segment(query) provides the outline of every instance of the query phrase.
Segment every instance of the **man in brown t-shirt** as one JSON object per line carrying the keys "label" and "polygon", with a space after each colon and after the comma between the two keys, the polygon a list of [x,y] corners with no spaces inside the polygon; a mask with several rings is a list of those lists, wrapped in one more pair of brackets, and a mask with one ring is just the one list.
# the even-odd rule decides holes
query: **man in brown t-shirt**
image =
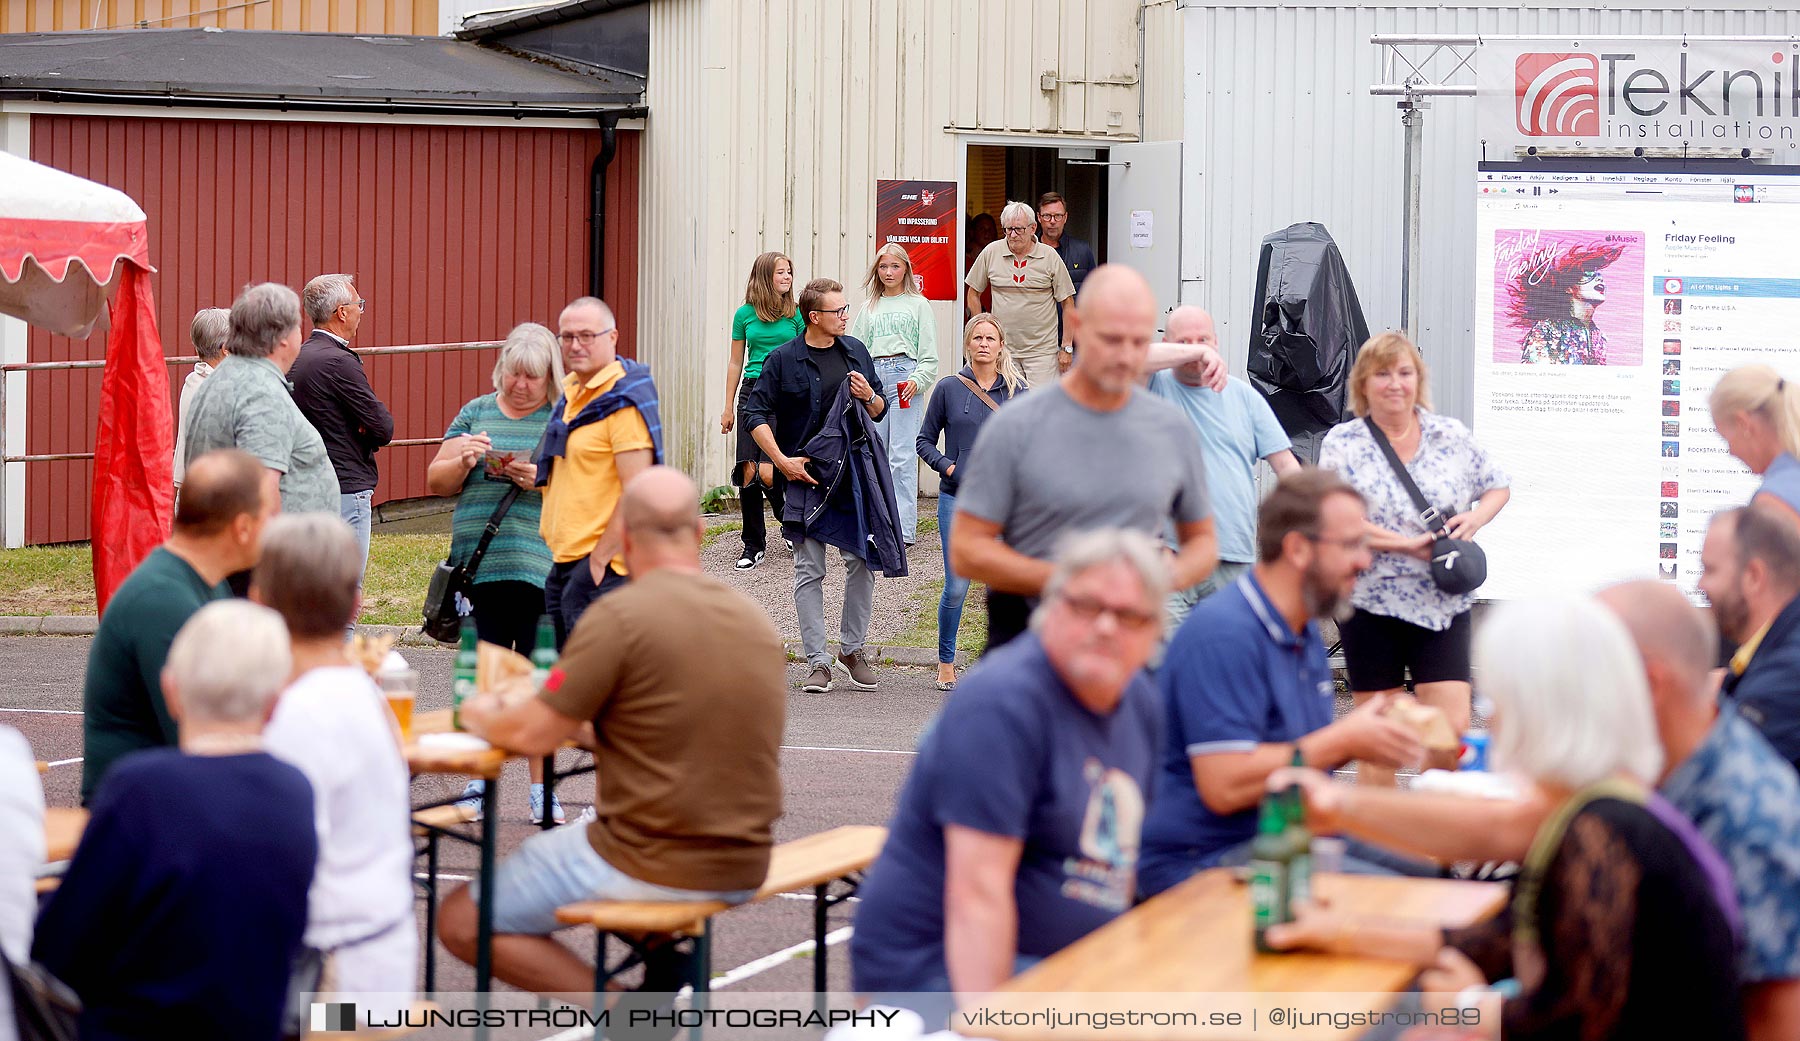
{"label": "man in brown t-shirt", "polygon": [[[597,817],[587,828],[565,827],[533,836],[498,867],[495,884],[493,971],[503,981],[541,994],[591,991],[593,969],[548,935],[562,927],[554,918],[557,907],[586,900],[749,900],[764,880],[781,799],[778,757],[787,704],[783,640],[761,609],[750,599],[701,572],[702,531],[696,485],[678,470],[658,466],[645,470],[626,487],[620,507],[626,565],[635,581],[591,606],[575,628],[542,694],[508,708],[481,697],[463,705],[465,727],[500,747],[534,757],[549,754],[592,722],[598,785]],[[476,912],[473,887],[465,885],[445,900],[439,926],[445,946],[466,962],[475,958]],[[647,963],[645,990],[672,990],[680,985],[680,961],[662,947]]]}

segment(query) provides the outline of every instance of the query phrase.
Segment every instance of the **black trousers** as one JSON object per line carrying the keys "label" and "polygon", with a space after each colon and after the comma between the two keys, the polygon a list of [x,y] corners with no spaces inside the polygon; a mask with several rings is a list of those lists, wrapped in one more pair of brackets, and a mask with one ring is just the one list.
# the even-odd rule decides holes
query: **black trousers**
{"label": "black trousers", "polygon": [[995,591],[990,588],[987,593],[988,623],[988,639],[985,651],[990,652],[1024,634],[1029,629],[1029,620],[1033,605],[1029,599],[1020,595]]}
{"label": "black trousers", "polygon": [[587,558],[583,557],[573,561],[554,563],[544,589],[545,604],[556,626],[556,643],[559,653],[582,614],[593,601],[626,583],[627,577],[616,572],[610,564],[598,585],[594,582]]}
{"label": "black trousers", "polygon": [[754,553],[767,551],[767,526],[764,514],[763,503],[766,498],[779,526],[784,502],[782,482],[777,480],[774,488],[766,488],[753,479],[740,489],[740,503],[742,515],[742,535],[745,557],[754,557]]}
{"label": "black trousers", "polygon": [[546,612],[544,589],[523,581],[495,581],[475,584],[469,591],[479,639],[529,656],[535,647],[537,623]]}

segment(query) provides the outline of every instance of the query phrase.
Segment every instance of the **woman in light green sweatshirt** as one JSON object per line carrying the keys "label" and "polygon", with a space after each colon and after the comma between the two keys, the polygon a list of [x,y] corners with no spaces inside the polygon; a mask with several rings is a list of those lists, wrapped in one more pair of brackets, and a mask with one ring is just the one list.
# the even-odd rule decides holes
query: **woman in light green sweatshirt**
{"label": "woman in light green sweatshirt", "polygon": [[937,371],[936,323],[934,313],[918,286],[908,254],[899,244],[889,243],[880,248],[864,285],[868,297],[852,324],[850,335],[867,345],[884,389],[888,407],[877,425],[884,433],[897,502],[902,536],[909,547],[917,538],[918,460],[914,443]]}

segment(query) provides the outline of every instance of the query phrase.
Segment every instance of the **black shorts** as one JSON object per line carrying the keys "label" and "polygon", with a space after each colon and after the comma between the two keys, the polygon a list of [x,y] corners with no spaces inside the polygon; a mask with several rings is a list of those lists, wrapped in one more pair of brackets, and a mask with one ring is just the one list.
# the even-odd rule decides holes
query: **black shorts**
{"label": "black shorts", "polygon": [[1406,621],[1358,609],[1339,629],[1350,687],[1353,692],[1372,692],[1402,687],[1408,670],[1415,684],[1448,681],[1468,682],[1471,678],[1470,653],[1472,632],[1469,610],[1456,615],[1448,629],[1437,632]]}

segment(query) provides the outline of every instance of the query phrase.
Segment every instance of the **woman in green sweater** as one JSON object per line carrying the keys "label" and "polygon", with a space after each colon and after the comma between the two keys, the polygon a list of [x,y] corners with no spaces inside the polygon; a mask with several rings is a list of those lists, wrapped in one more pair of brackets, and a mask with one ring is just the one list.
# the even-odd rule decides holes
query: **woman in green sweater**
{"label": "woman in green sweater", "polygon": [[793,291],[793,261],[780,252],[765,252],[754,261],[743,304],[734,313],[725,409],[721,416],[721,433],[737,432],[733,482],[740,488],[743,552],[735,566],[739,569],[753,569],[765,558],[766,528],[762,504],[766,496],[779,525],[782,507],[781,493],[775,484],[772,464],[755,442],[741,412],[751,386],[761,373],[763,361],[769,352],[803,334],[804,326]]}
{"label": "woman in green sweater", "polygon": [[887,452],[898,508],[902,537],[909,547],[916,541],[917,519],[918,469],[915,442],[937,370],[936,321],[929,303],[921,293],[908,255],[902,246],[891,242],[880,248],[864,285],[868,298],[851,326],[850,335],[867,345],[886,395],[888,407],[877,424],[887,439]]}

